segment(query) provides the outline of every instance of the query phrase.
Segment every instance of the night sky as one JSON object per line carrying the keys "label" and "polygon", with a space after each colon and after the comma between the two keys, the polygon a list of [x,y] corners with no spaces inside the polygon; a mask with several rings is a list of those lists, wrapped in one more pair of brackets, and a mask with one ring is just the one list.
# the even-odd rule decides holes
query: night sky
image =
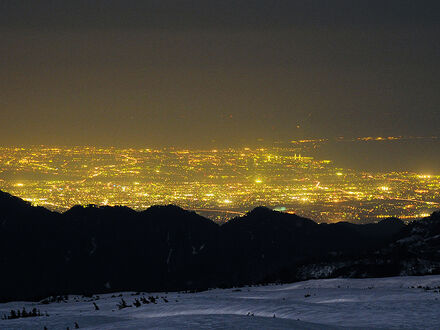
{"label": "night sky", "polygon": [[252,145],[258,139],[268,142],[317,137],[399,135],[438,135],[440,124],[440,1],[326,1],[322,0],[286,1],[227,1],[0,1],[0,140],[2,145],[28,145],[32,144],[155,147],[169,146],[196,147]]}

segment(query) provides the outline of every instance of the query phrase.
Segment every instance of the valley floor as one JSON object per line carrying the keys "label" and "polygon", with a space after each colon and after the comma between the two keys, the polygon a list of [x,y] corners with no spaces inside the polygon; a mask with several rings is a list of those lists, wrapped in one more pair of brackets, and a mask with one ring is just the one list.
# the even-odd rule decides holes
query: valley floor
{"label": "valley floor", "polygon": [[[437,329],[440,322],[440,275],[434,276],[400,277],[373,279],[341,279],[313,280],[283,285],[274,285],[233,289],[217,289],[196,293],[123,293],[101,295],[90,298],[78,296],[69,296],[67,301],[44,304],[28,302],[15,302],[0,304],[0,316],[9,314],[11,309],[21,310],[25,307],[28,312],[35,307],[48,316],[44,316],[5,320],[0,320],[0,329],[42,329],[46,326],[48,330],[74,328],[76,322],[80,329],[148,329],[152,328],[183,329],[242,329],[246,328],[259,329],[329,329],[352,328],[367,329],[373,328],[384,329]],[[142,304],[139,308],[132,305],[135,300],[150,296],[157,296],[156,303]],[[117,306],[122,297],[130,307],[119,310]],[[93,302],[98,306],[100,310],[95,310]]]}

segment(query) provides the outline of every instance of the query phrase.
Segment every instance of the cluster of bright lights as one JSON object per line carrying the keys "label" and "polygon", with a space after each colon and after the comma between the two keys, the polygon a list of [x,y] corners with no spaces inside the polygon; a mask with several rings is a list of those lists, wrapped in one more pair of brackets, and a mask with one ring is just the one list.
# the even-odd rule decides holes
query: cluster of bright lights
{"label": "cluster of bright lights", "polygon": [[371,219],[393,216],[409,219],[423,216],[439,207],[440,193],[440,177],[432,174],[399,172],[385,173],[366,173],[335,167],[331,160],[318,160],[306,156],[301,148],[250,148],[201,150],[197,151],[170,149],[157,150],[151,149],[79,148],[52,148],[37,147],[29,149],[19,148],[0,148],[0,172],[14,173],[13,177],[21,180],[0,179],[0,189],[22,197],[36,205],[42,205],[52,209],[63,211],[76,204],[124,205],[137,209],[142,209],[157,204],[176,204],[188,209],[200,210],[215,219],[222,219],[242,213],[258,205],[263,205],[308,216],[320,221],[327,221]]}

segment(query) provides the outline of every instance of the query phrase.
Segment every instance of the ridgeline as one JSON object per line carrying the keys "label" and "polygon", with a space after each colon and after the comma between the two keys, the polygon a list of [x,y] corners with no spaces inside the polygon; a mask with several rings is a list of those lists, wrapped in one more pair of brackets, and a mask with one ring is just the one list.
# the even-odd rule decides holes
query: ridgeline
{"label": "ridgeline", "polygon": [[76,206],[63,213],[52,212],[42,207],[35,207],[19,198],[0,191],[0,301],[37,300],[50,296],[69,294],[86,294],[125,291],[159,291],[202,290],[214,287],[228,287],[276,282],[291,282],[315,278],[346,277],[371,277],[434,274],[440,273],[440,211],[406,225],[397,218],[384,219],[378,223],[360,225],[344,222],[333,224],[318,224],[309,219],[260,207],[220,225],[197,214],[172,205],[151,207],[139,212],[126,207],[92,206]]}

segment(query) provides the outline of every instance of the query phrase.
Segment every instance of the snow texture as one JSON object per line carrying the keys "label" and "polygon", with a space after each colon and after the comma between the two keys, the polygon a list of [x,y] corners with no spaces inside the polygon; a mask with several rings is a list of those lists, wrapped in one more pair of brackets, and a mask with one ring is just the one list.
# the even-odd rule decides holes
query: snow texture
{"label": "snow texture", "polygon": [[[46,326],[47,330],[73,328],[76,321],[80,329],[149,329],[153,328],[168,329],[250,329],[339,329],[343,328],[356,329],[438,329],[440,322],[440,275],[429,276],[397,277],[374,279],[335,279],[313,280],[283,285],[274,285],[228,289],[216,289],[195,293],[122,293],[101,295],[90,298],[79,296],[69,296],[67,301],[46,304],[27,302],[13,302],[0,304],[0,315],[9,314],[10,309],[30,310],[35,307],[50,316],[33,317],[9,320],[0,320],[0,329],[42,329]],[[137,308],[132,303],[144,297],[157,296],[156,303],[143,304]],[[122,297],[130,307],[119,310],[117,306]],[[99,311],[94,308],[93,301],[99,306]]]}

